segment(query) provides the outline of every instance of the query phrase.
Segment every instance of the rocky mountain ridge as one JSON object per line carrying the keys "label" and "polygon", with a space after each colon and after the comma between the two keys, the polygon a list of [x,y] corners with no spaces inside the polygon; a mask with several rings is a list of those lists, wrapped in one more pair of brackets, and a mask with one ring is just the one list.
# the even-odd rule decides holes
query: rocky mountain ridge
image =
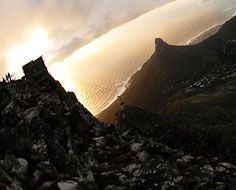
{"label": "rocky mountain ridge", "polygon": [[[214,153],[205,154],[205,157],[193,152],[189,151],[188,146],[192,147],[194,142],[179,135],[185,131],[181,128],[174,133],[171,129],[175,129],[175,123],[170,120],[134,107],[127,106],[117,114],[118,125],[114,126],[100,122],[85,109],[72,92],[66,92],[60,84],[49,74],[42,58],[29,63],[23,67],[25,75],[22,79],[8,82],[4,81],[0,83],[0,184],[0,189],[7,190],[29,190],[33,189],[46,190],[106,189],[104,190],[149,189],[234,189],[236,185],[236,167],[233,160],[228,160],[224,157],[216,157]],[[171,143],[171,134],[177,136],[176,141]],[[192,130],[192,136],[197,135],[201,135]],[[174,145],[177,140],[180,144]]]}

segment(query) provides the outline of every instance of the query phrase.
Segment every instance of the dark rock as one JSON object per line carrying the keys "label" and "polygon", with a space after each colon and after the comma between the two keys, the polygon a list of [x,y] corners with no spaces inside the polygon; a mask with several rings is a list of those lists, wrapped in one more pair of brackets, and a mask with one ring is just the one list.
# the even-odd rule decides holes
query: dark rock
{"label": "dark rock", "polygon": [[164,41],[164,40],[160,38],[156,38],[155,40],[156,50],[157,53],[161,53],[161,52],[165,51],[165,48],[166,50],[169,45]]}
{"label": "dark rock", "polygon": [[60,190],[76,190],[78,187],[78,182],[74,181],[61,181],[57,183],[57,185],[59,189]]}
{"label": "dark rock", "polygon": [[10,184],[14,181],[13,180],[6,172],[7,171],[3,171],[5,170],[1,167],[0,168],[0,179],[1,183]]}
{"label": "dark rock", "polygon": [[[220,144],[214,143],[215,148],[210,144],[214,141],[207,142],[215,134],[214,138],[221,138],[219,131],[215,132],[215,128],[211,128],[210,133],[196,127],[191,129],[172,120],[161,117],[132,106],[127,106],[117,114],[118,120],[118,126],[101,123],[87,110],[77,100],[74,93],[67,93],[58,82],[54,80],[48,72],[41,58],[24,66],[25,77],[21,80],[9,82],[4,87],[0,86],[0,95],[3,100],[0,104],[1,119],[0,136],[0,188],[5,189],[38,189],[42,190],[75,189],[115,189],[119,190],[132,189],[231,189],[236,188],[236,167],[233,162],[227,161],[221,157],[215,157],[230,140]],[[200,150],[198,142],[204,142],[201,146],[208,151],[207,157],[201,155],[204,151],[197,154],[195,150]],[[227,154],[231,153],[234,149],[227,148]],[[227,133],[229,135],[232,130],[229,126]],[[163,42],[156,40],[159,46]],[[226,153],[226,149],[219,153]],[[207,144],[201,139],[206,139]],[[217,148],[221,144],[221,150]],[[8,89],[5,93],[3,89]]]}

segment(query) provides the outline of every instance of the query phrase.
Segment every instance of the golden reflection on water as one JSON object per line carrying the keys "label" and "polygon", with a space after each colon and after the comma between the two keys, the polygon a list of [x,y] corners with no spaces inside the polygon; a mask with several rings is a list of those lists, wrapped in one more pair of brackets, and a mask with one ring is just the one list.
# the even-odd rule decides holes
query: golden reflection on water
{"label": "golden reflection on water", "polygon": [[56,63],[50,68],[50,72],[69,90],[73,90],[79,99],[93,114],[97,114],[109,104],[119,92],[121,93],[124,88],[125,81],[129,79],[131,75],[137,71],[147,59],[151,56],[154,51],[154,39],[158,37],[162,38],[169,43],[181,45],[201,32],[230,18],[233,14],[234,9],[231,8],[236,6],[234,0],[214,0],[203,3],[199,0],[177,0],[148,13],[124,25],[114,29],[87,45],[81,48],[61,63]]}

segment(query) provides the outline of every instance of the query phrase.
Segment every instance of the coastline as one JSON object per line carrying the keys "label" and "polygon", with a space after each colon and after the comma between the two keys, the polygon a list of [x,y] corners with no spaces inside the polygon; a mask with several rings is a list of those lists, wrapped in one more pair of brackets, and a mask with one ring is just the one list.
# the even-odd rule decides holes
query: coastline
{"label": "coastline", "polygon": [[206,30],[201,32],[197,35],[190,39],[186,41],[185,45],[194,45],[199,43],[203,41],[213,35],[217,33],[220,29],[224,23],[219,23],[221,24],[218,24],[209,28]]}
{"label": "coastline", "polygon": [[[193,45],[201,42],[218,32],[224,23],[225,22],[218,24],[209,28],[206,30],[201,32],[197,35],[195,37],[191,38],[190,39],[186,41],[185,45]],[[104,111],[109,107],[116,101],[118,96],[122,96],[122,94],[126,91],[133,76],[142,69],[143,65],[137,69],[128,79],[123,82],[119,84],[117,84],[118,86],[121,85],[118,91],[117,95],[114,96],[105,107],[94,116],[96,117]],[[149,59],[148,57],[147,61]],[[200,39],[198,38],[201,37]]]}
{"label": "coastline", "polygon": [[[101,108],[101,111],[96,114],[95,113],[95,117],[96,117],[105,110],[116,101],[118,96],[122,96],[123,94],[127,89],[133,76],[142,69],[143,66],[140,67],[127,79],[123,82],[118,84],[116,84],[116,86],[120,86],[118,90],[118,92],[109,102],[102,110]],[[147,61],[149,59],[148,57]]]}

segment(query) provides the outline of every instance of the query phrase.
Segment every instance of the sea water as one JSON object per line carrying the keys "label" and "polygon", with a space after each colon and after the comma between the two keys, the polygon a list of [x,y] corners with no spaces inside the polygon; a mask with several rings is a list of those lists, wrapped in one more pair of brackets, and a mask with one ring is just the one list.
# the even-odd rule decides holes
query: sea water
{"label": "sea water", "polygon": [[122,94],[131,76],[141,68],[144,63],[148,60],[155,50],[155,46],[154,42],[155,38],[162,38],[168,43],[176,45],[183,45],[196,36],[212,27],[223,23],[234,15],[236,11],[236,0],[176,0],[164,6],[151,11],[121,26],[114,29],[76,51],[62,62],[56,64],[50,68],[50,72],[69,90],[73,90],[76,94],[80,102],[95,115],[99,113],[113,102],[119,94]]}

